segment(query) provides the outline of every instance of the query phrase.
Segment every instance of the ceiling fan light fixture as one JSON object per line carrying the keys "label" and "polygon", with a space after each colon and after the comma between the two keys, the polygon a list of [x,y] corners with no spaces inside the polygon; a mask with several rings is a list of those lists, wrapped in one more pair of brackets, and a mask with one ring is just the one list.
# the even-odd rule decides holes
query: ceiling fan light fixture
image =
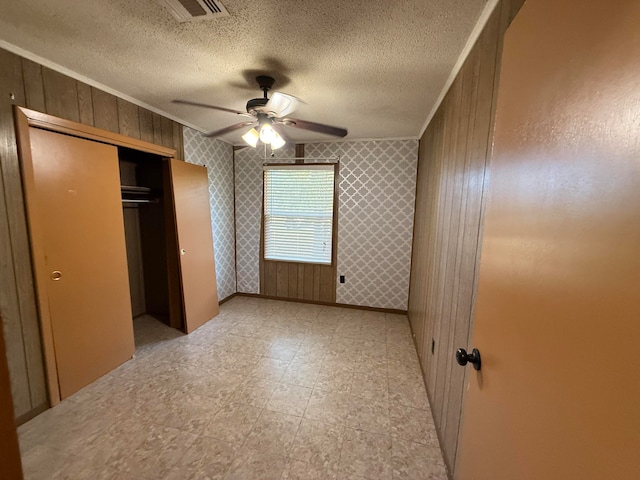
{"label": "ceiling fan light fixture", "polygon": [[260,136],[258,132],[255,128],[252,128],[246,133],[242,136],[243,140],[252,147],[256,147],[257,143],[260,138]]}
{"label": "ceiling fan light fixture", "polygon": [[261,125],[259,137],[262,142],[266,144],[271,144],[275,137],[276,133],[271,124],[266,122]]}
{"label": "ceiling fan light fixture", "polygon": [[276,132],[274,138],[271,143],[271,149],[273,150],[278,149],[285,145],[286,141]]}

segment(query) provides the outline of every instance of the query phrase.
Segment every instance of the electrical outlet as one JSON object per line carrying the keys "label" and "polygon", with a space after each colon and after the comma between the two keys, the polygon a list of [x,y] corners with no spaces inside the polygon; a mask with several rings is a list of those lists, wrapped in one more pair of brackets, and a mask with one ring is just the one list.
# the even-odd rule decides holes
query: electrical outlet
{"label": "electrical outlet", "polygon": [[339,282],[342,284],[346,283],[345,282],[345,275],[340,275],[339,278]]}

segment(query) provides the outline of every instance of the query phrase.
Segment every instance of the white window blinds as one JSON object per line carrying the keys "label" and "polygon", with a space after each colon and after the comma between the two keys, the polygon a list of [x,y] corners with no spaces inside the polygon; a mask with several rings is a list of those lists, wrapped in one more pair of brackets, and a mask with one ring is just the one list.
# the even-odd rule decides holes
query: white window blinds
{"label": "white window blinds", "polygon": [[334,165],[315,165],[264,166],[264,237],[265,259],[324,264],[331,264],[334,190]]}

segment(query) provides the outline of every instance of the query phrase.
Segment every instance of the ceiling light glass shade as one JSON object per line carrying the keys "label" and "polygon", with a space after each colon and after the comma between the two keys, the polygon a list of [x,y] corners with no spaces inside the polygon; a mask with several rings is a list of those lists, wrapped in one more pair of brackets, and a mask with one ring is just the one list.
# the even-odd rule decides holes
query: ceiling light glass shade
{"label": "ceiling light glass shade", "polygon": [[260,136],[255,128],[253,128],[250,130],[242,136],[243,139],[246,143],[255,148],[260,137]]}
{"label": "ceiling light glass shade", "polygon": [[272,150],[278,149],[285,145],[285,141],[276,131],[274,137],[274,138],[271,143],[271,146]]}
{"label": "ceiling light glass shade", "polygon": [[265,123],[261,126],[259,138],[262,142],[266,144],[271,144],[275,137],[276,133],[275,131],[269,123]]}

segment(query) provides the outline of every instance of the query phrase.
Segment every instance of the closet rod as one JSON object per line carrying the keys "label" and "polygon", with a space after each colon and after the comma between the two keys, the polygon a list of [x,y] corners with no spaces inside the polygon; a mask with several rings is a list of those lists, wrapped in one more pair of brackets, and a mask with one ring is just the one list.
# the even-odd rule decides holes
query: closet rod
{"label": "closet rod", "polygon": [[122,199],[122,202],[125,203],[159,203],[157,199]]}

